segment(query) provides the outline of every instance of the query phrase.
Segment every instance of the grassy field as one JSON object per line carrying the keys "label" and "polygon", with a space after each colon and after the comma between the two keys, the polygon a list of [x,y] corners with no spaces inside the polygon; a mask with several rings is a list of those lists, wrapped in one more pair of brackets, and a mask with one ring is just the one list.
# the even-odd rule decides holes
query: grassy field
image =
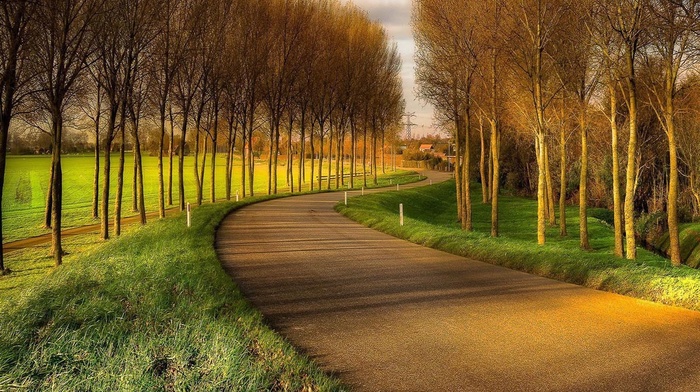
{"label": "grassy field", "polygon": [[[235,202],[206,204],[193,210],[193,226],[187,230],[184,214],[151,222],[145,227],[134,225],[122,236],[106,242],[99,241],[94,234],[65,238],[64,247],[69,253],[60,268],[54,268],[47,245],[6,254],[6,263],[13,273],[0,277],[0,390],[110,391],[115,390],[338,391],[347,389],[335,378],[325,374],[267,326],[261,314],[249,305],[231,279],[222,269],[213,247],[216,227],[229,212],[244,205],[269,198],[260,196]],[[379,178],[380,185],[414,182],[419,178],[414,172],[399,171]]]}
{"label": "grassy field", "polygon": [[[79,256],[69,256],[65,265],[38,279],[37,283],[24,290],[4,289],[0,310],[0,390],[18,389],[70,391],[155,390],[310,391],[343,390],[338,381],[326,375],[266,326],[261,315],[246,302],[235,285],[221,268],[213,247],[215,230],[221,218],[243,202],[210,204],[197,209],[191,229],[187,229],[182,216],[152,223],[145,228],[135,230],[105,245],[84,247]],[[33,268],[45,268],[45,259],[32,260]]]}
{"label": "grassy field", "polygon": [[[560,238],[557,227],[548,228],[546,246],[536,246],[536,202],[530,199],[502,196],[500,200],[500,238],[490,238],[490,206],[481,203],[481,193],[475,188],[473,203],[474,233],[462,232],[457,221],[454,181],[428,187],[351,199],[348,207],[338,204],[337,209],[344,214],[366,225],[413,242],[461,255],[523,271],[586,286],[700,311],[700,271],[686,267],[673,268],[668,260],[640,248],[636,262],[619,259],[613,255],[613,234],[610,226],[595,218],[589,217],[589,233],[593,252],[581,251],[578,246],[578,207],[567,210],[569,237]],[[399,226],[398,203],[404,203],[405,226]],[[593,209],[590,215],[597,215]]]}
{"label": "grassy field", "polygon": [[[48,233],[43,227],[43,215],[49,178],[50,156],[8,156],[2,208],[3,214],[4,242]],[[94,157],[90,155],[68,155],[63,158],[64,191],[63,202],[63,224],[65,228],[97,223],[91,216],[91,212]],[[158,173],[156,157],[144,156],[144,192],[147,211],[158,211]],[[124,216],[135,215],[132,209],[133,155],[128,153],[125,171],[123,210]],[[193,171],[194,161],[192,155],[185,158],[185,189],[187,201],[194,202],[196,194],[196,189]],[[258,196],[267,193],[267,161],[256,161],[255,191]],[[225,156],[218,153],[216,166],[217,174],[217,199],[225,199]],[[116,167],[118,163],[118,155],[111,156],[112,164],[110,214],[113,213],[114,198],[116,186]],[[210,168],[211,156],[208,156],[204,185],[204,201],[209,200],[211,183]],[[240,187],[240,160],[236,156],[232,191],[233,195]],[[278,172],[278,191],[283,192],[287,191],[285,167],[279,167]],[[177,160],[174,161],[173,203],[178,204]],[[167,186],[167,158],[166,161],[166,188]]]}

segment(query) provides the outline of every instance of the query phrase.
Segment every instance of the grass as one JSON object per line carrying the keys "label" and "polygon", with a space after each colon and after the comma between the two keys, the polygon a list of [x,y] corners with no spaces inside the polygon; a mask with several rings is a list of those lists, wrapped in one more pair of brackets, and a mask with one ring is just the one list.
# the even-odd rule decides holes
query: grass
{"label": "grass", "polygon": [[[45,234],[50,232],[43,228],[43,216],[49,179],[50,156],[8,156],[2,207],[3,214],[4,242]],[[64,182],[63,207],[63,227],[67,228],[97,223],[91,216],[94,157],[90,155],[66,155],[62,159]],[[158,211],[158,180],[157,157],[143,156],[144,176],[144,193],[147,212]],[[124,177],[123,217],[136,214],[132,212],[133,154],[127,154]],[[197,196],[193,172],[194,168],[194,160],[192,156],[186,156],[184,169],[186,200],[193,202]],[[255,191],[258,195],[267,194],[267,162],[260,160],[256,162]],[[217,175],[216,194],[217,200],[225,199],[225,155],[218,154],[216,166]],[[110,214],[113,214],[113,209],[116,186],[116,167],[118,163],[118,153],[111,156],[112,162]],[[232,191],[234,195],[240,187],[240,157],[237,156],[234,162]],[[207,159],[204,186],[204,201],[209,200],[211,183],[210,172],[211,155]],[[288,191],[285,166],[278,169],[278,188],[280,192]],[[174,204],[178,203],[177,159],[175,159],[173,192]],[[167,188],[168,159],[165,159],[166,181]],[[324,164],[324,175],[327,175],[326,166]]]}
{"label": "grass", "polygon": [[[258,197],[230,203],[207,204],[193,210],[193,227],[187,230],[184,214],[150,223],[144,227],[136,226],[120,237],[102,244],[94,234],[66,238],[65,248],[69,253],[62,267],[54,268],[46,246],[9,253],[6,260],[13,273],[0,278],[0,390],[14,389],[75,391],[82,390],[207,390],[260,391],[333,391],[346,389],[338,380],[324,373],[266,325],[261,314],[248,303],[219,263],[213,247],[215,231],[220,221],[233,209],[271,197]],[[417,181],[418,177],[409,171],[380,177],[380,185]]]}
{"label": "grass", "polygon": [[[38,279],[26,289],[5,297],[0,316],[0,391],[13,388],[65,390],[230,390],[250,391],[271,390],[342,390],[338,381],[326,375],[265,325],[262,316],[247,303],[231,280],[221,268],[213,247],[215,229],[226,214],[233,209],[261,199],[249,199],[244,202],[207,205],[196,209],[191,230],[186,228],[184,216],[151,223],[147,228],[136,230],[104,246],[94,247],[69,260],[66,265]],[[45,260],[39,259],[34,267],[41,269]]]}
{"label": "grass", "polygon": [[[686,267],[673,268],[668,260],[642,249],[638,249],[638,260],[632,261],[616,258],[613,254],[614,237],[610,227],[598,219],[589,217],[589,232],[592,251],[580,251],[578,244],[578,222],[577,206],[567,209],[569,237],[559,237],[558,227],[548,227],[547,242],[543,247],[536,244],[536,202],[529,199],[505,196],[500,197],[500,238],[490,238],[490,206],[481,204],[479,189],[473,189],[473,210],[474,232],[463,232],[456,221],[456,206],[454,181],[444,183],[400,192],[386,193],[351,199],[348,206],[338,205],[336,209],[345,215],[370,227],[419,244],[538,275],[585,286],[700,311],[700,271]],[[405,225],[399,227],[398,204],[404,203]]]}

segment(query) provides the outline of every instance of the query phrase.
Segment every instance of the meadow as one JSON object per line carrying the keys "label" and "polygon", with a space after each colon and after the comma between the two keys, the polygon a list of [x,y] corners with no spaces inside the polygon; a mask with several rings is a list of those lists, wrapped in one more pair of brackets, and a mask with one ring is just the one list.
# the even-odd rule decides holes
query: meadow
{"label": "meadow", "polygon": [[[454,181],[428,187],[351,199],[349,206],[337,205],[337,210],[349,217],[370,227],[425,246],[526,272],[585,286],[700,311],[700,271],[684,266],[675,269],[667,259],[640,248],[637,260],[631,261],[615,257],[613,253],[614,238],[611,226],[599,217],[607,216],[607,210],[590,209],[588,221],[592,251],[579,250],[579,233],[578,206],[567,208],[568,237],[560,237],[558,227],[548,227],[546,245],[537,246],[536,211],[536,200],[502,195],[499,204],[500,238],[490,238],[490,205],[482,204],[480,190],[475,185],[472,193],[474,232],[462,231],[456,219],[456,201]],[[404,203],[405,225],[399,226],[399,203]]]}
{"label": "meadow", "polygon": [[[50,156],[8,156],[2,207],[3,214],[4,242],[45,234],[50,231],[43,227],[43,217],[49,180]],[[62,158],[64,181],[63,210],[63,226],[66,228],[98,223],[91,215],[94,162],[94,155],[67,155]],[[144,193],[147,212],[158,212],[158,178],[157,157],[143,155],[144,175]],[[123,217],[137,215],[132,209],[133,154],[127,154],[124,179]],[[186,201],[192,202],[196,201],[196,188],[194,176],[194,157],[186,156],[184,173]],[[222,200],[226,197],[225,180],[225,155],[218,153],[216,165],[216,200]],[[257,159],[255,169],[255,195],[267,194],[267,161]],[[119,159],[118,154],[113,154],[111,158],[112,166],[109,214],[113,214],[116,185],[116,168]],[[240,189],[241,177],[240,157],[236,156],[234,161],[232,195]],[[208,155],[205,174],[203,199],[206,203],[210,198],[211,179],[210,174],[211,155]],[[286,167],[280,166],[278,170],[278,192],[286,192],[288,188],[286,181]],[[173,204],[178,206],[178,192],[177,159],[175,159],[173,170]],[[164,161],[165,168],[166,194],[168,162],[167,157]],[[296,175],[297,167],[295,164],[295,186],[297,180]],[[324,176],[327,167],[324,162]],[[308,183],[303,188],[308,191]]]}

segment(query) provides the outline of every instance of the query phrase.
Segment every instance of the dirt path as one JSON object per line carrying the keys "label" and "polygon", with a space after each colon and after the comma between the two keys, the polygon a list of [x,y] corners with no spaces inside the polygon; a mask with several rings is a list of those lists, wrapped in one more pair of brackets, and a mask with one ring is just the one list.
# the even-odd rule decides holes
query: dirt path
{"label": "dirt path", "polygon": [[217,235],[217,250],[224,267],[273,327],[327,371],[333,372],[357,391],[696,391],[700,382],[695,358],[700,357],[700,313],[664,306],[529,275],[415,245],[364,227],[335,213],[333,207],[343,195],[321,194],[265,202],[240,209],[224,221]]}
{"label": "dirt path", "polygon": [[[52,234],[49,233],[38,236],[32,237],[10,242],[3,244],[3,254],[27,248],[35,247],[51,243],[52,239]],[[64,238],[72,236],[95,233],[98,234],[101,228],[100,224],[94,224],[62,230],[62,237]],[[122,219],[122,226],[140,223],[140,216],[135,216],[127,217]],[[166,210],[166,216],[171,216],[179,214],[179,208],[171,208]],[[146,213],[148,221],[158,218],[159,212]],[[113,219],[109,223],[110,231],[113,224]]]}

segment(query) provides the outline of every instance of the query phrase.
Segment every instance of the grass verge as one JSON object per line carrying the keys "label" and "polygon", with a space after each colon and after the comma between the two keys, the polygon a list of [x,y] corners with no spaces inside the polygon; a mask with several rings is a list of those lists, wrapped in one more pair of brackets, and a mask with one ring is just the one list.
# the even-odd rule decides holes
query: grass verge
{"label": "grass verge", "polygon": [[246,302],[234,284],[221,268],[213,247],[215,230],[219,222],[233,209],[263,199],[257,198],[238,203],[208,205],[195,209],[192,228],[187,229],[184,216],[155,222],[84,254],[64,267],[56,269],[30,289],[17,296],[0,311],[0,390],[16,388],[63,390],[232,390],[249,391],[272,390],[341,390],[339,382],[325,374],[265,325],[262,316]]}
{"label": "grass verge", "polygon": [[[577,206],[567,210],[569,232],[567,237],[559,237],[558,228],[548,227],[546,246],[536,245],[536,201],[514,197],[502,196],[499,203],[501,238],[490,238],[490,206],[480,203],[481,192],[474,188],[473,210],[474,232],[463,232],[456,221],[456,206],[454,181],[400,192],[385,193],[350,199],[349,206],[339,205],[335,208],[348,217],[365,225],[406,240],[455,254],[538,275],[589,287],[694,310],[700,310],[700,271],[686,267],[675,268],[665,259],[642,249],[638,249],[638,260],[632,261],[616,258],[613,254],[613,233],[609,226],[597,219],[589,217],[589,232],[593,252],[581,251],[578,246],[578,222]],[[398,220],[399,203],[404,203],[405,225],[401,227]]]}
{"label": "grass verge", "polygon": [[[53,269],[47,246],[14,252],[6,256],[13,273],[0,279],[0,390],[20,389],[73,391],[132,390],[333,391],[346,389],[338,380],[324,373],[264,324],[263,316],[248,304],[230,278],[222,269],[213,247],[216,228],[223,218],[234,209],[270,198],[260,197],[235,203],[207,204],[193,210],[192,228],[187,230],[184,215],[152,222],[106,243],[99,242],[94,234],[68,238],[63,247],[70,252],[61,268]],[[419,180],[415,173],[402,171],[380,177],[379,186]]]}

